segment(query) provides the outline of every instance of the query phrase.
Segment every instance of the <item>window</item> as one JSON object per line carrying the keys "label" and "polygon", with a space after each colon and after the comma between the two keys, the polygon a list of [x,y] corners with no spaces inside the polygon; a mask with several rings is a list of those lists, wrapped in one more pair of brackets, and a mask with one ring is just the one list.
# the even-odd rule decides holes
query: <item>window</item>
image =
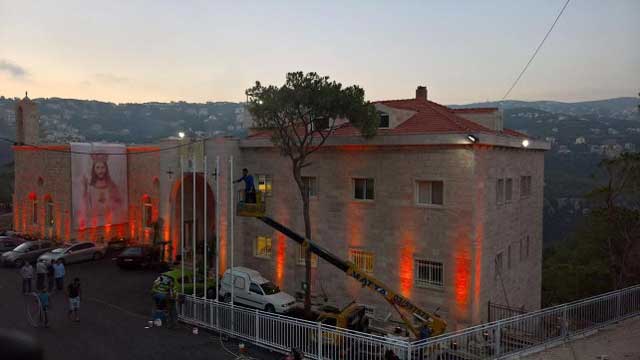
{"label": "window", "polygon": [[524,198],[530,196],[531,192],[531,176],[522,176],[520,180],[520,192],[521,198]]}
{"label": "window", "polygon": [[418,287],[434,287],[443,288],[443,264],[439,262],[432,261],[420,259],[415,259],[415,285]]}
{"label": "window", "polygon": [[254,256],[261,258],[271,258],[272,250],[272,241],[271,237],[263,236],[258,236],[255,241],[254,248]]}
{"label": "window", "polygon": [[507,254],[507,268],[510,269],[511,269],[511,245],[508,245]]}
{"label": "window", "polygon": [[234,280],[234,284],[236,289],[245,289],[245,280],[244,278],[237,275],[235,275]]}
{"label": "window", "polygon": [[379,128],[389,128],[389,114],[382,112],[378,112],[379,120]]}
{"label": "window", "polygon": [[353,179],[354,189],[354,199],[359,200],[374,200],[374,179],[370,178],[362,179]]}
{"label": "window", "polygon": [[153,227],[152,226],[152,211],[153,209],[151,201],[148,197],[144,200],[143,207],[143,223],[144,227],[149,228]]}
{"label": "window", "polygon": [[497,180],[496,189],[496,203],[498,204],[502,204],[504,200],[504,179],[499,179]]}
{"label": "window", "polygon": [[529,248],[530,250],[530,239],[529,235],[527,235],[526,240],[526,257],[528,258],[530,253]]}
{"label": "window", "polygon": [[55,223],[54,220],[54,215],[53,217],[54,211],[53,203],[52,201],[48,201],[45,208],[45,222],[47,226],[52,227],[53,227]]}
{"label": "window", "polygon": [[[298,248],[297,264],[303,266],[307,265],[306,264],[305,257],[305,252],[304,248],[301,244]],[[317,265],[318,259],[317,255],[316,255],[312,253],[311,256],[311,267],[315,268]]]}
{"label": "window", "polygon": [[505,196],[505,200],[506,202],[510,202],[512,199],[513,182],[511,178],[507,178],[506,181]]}
{"label": "window", "polygon": [[374,253],[365,251],[358,249],[349,249],[348,259],[359,269],[364,271],[368,273],[373,273],[374,267]]}
{"label": "window", "polygon": [[422,205],[443,205],[443,181],[416,181],[416,200],[417,204]]}
{"label": "window", "polygon": [[495,277],[497,280],[498,276],[501,276],[503,268],[503,256],[502,252],[500,252],[496,255],[495,262]]}
{"label": "window", "polygon": [[257,293],[255,294],[263,295],[262,289],[256,284],[255,283],[251,283],[250,286],[250,292]]}
{"label": "window", "polygon": [[272,179],[271,175],[261,174],[259,174],[255,177],[257,177],[257,191],[263,192],[266,196],[271,196],[272,192]]}
{"label": "window", "polygon": [[38,222],[38,204],[37,200],[32,200],[32,220],[33,224],[37,224]]}
{"label": "window", "polygon": [[305,190],[305,191],[308,195],[309,198],[316,198],[318,193],[317,184],[317,178],[315,177],[311,177],[303,176],[302,179]]}

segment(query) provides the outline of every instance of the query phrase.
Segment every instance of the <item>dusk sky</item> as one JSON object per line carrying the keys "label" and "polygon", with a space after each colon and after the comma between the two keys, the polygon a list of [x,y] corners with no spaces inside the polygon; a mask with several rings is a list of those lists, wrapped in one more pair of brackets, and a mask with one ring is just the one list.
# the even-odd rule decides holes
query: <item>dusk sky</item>
{"label": "dusk sky", "polygon": [[[563,6],[565,0],[507,1],[230,1],[53,1],[45,2],[0,0],[0,96],[23,96],[26,89],[31,97],[58,97],[123,102],[165,101],[244,101],[244,90],[258,80],[267,84],[282,84],[286,71],[314,71],[348,85],[357,84],[363,87],[369,100],[413,97],[415,87],[420,84],[428,86],[430,99],[445,104],[500,100],[523,67]],[[513,99],[574,101],[637,95],[640,85],[640,0],[572,0],[534,62],[509,97]]]}

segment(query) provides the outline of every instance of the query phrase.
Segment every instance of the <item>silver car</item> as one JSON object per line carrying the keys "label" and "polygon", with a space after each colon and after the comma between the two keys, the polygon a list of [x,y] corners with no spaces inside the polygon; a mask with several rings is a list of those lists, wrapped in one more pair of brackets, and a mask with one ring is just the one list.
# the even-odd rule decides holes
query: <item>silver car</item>
{"label": "silver car", "polygon": [[80,243],[68,244],[63,247],[55,249],[42,255],[38,258],[38,262],[42,261],[48,264],[61,259],[63,263],[67,264],[90,260],[97,260],[103,258],[105,253],[105,248],[90,242],[78,242]]}
{"label": "silver car", "polygon": [[36,261],[37,258],[44,253],[53,249],[54,245],[51,241],[33,241],[25,242],[19,245],[12,250],[6,252],[1,255],[0,260],[4,266],[10,266],[21,267],[26,262],[30,263]]}

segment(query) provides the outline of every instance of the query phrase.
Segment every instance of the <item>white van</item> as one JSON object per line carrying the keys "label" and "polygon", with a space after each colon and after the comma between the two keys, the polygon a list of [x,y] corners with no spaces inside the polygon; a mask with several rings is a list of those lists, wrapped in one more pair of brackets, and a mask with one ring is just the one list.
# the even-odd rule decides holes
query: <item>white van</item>
{"label": "white van", "polygon": [[[234,303],[240,304],[263,310],[270,312],[283,313],[294,307],[296,299],[289,294],[281,291],[277,286],[263,277],[258,271],[243,267],[233,267],[233,273],[235,282],[234,295]],[[220,291],[220,295],[223,301],[227,302],[231,302],[231,269],[227,269],[223,276]]]}

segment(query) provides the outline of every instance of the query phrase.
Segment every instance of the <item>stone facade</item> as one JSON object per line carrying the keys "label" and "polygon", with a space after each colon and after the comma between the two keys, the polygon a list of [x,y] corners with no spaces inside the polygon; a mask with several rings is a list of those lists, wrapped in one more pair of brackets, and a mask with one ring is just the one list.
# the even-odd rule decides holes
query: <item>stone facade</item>
{"label": "stone facade", "polygon": [[[390,126],[373,139],[364,139],[343,129],[342,135],[332,137],[304,169],[302,175],[315,178],[318,193],[310,201],[312,239],[346,261],[354,253],[366,254],[372,275],[428,311],[439,310],[451,330],[486,321],[488,301],[532,310],[540,307],[544,152],[550,145],[532,139],[524,146],[524,134],[503,131],[500,113],[492,110],[463,110],[466,121],[425,98],[383,102],[375,106],[389,114]],[[268,216],[298,232],[304,234],[301,195],[292,177],[291,162],[272,145],[268,136],[256,136],[241,140],[224,137],[208,139],[169,139],[151,146],[129,146],[127,167],[129,223],[77,231],[71,227],[71,163],[68,145],[14,146],[16,175],[14,202],[14,226],[17,231],[66,240],[75,238],[96,241],[120,236],[147,243],[154,239],[168,243],[166,260],[184,259],[190,263],[195,245],[197,263],[202,265],[205,228],[210,257],[206,262],[213,268],[217,246],[220,272],[232,265],[252,267],[290,293],[299,292],[305,276],[298,245],[254,218],[237,217],[231,211],[243,186],[237,184],[231,193],[231,180],[239,178],[243,167],[249,168],[258,184],[262,174],[271,181],[271,192],[266,196]],[[396,315],[384,299],[320,259],[312,272],[312,292],[341,307],[353,300],[370,306],[377,316]],[[425,185],[442,187],[442,204],[419,204],[418,189]],[[354,199],[356,178],[373,182],[373,200]],[[435,132],[394,131],[410,121],[414,130],[421,126],[415,119],[437,125]],[[271,246],[266,253],[256,254],[257,236],[269,237]],[[53,226],[45,224],[46,202],[53,202]],[[160,224],[151,228],[145,216],[146,203],[151,205],[151,221]],[[446,130],[447,121],[464,129],[456,132]],[[38,219],[33,219],[34,201]]]}

